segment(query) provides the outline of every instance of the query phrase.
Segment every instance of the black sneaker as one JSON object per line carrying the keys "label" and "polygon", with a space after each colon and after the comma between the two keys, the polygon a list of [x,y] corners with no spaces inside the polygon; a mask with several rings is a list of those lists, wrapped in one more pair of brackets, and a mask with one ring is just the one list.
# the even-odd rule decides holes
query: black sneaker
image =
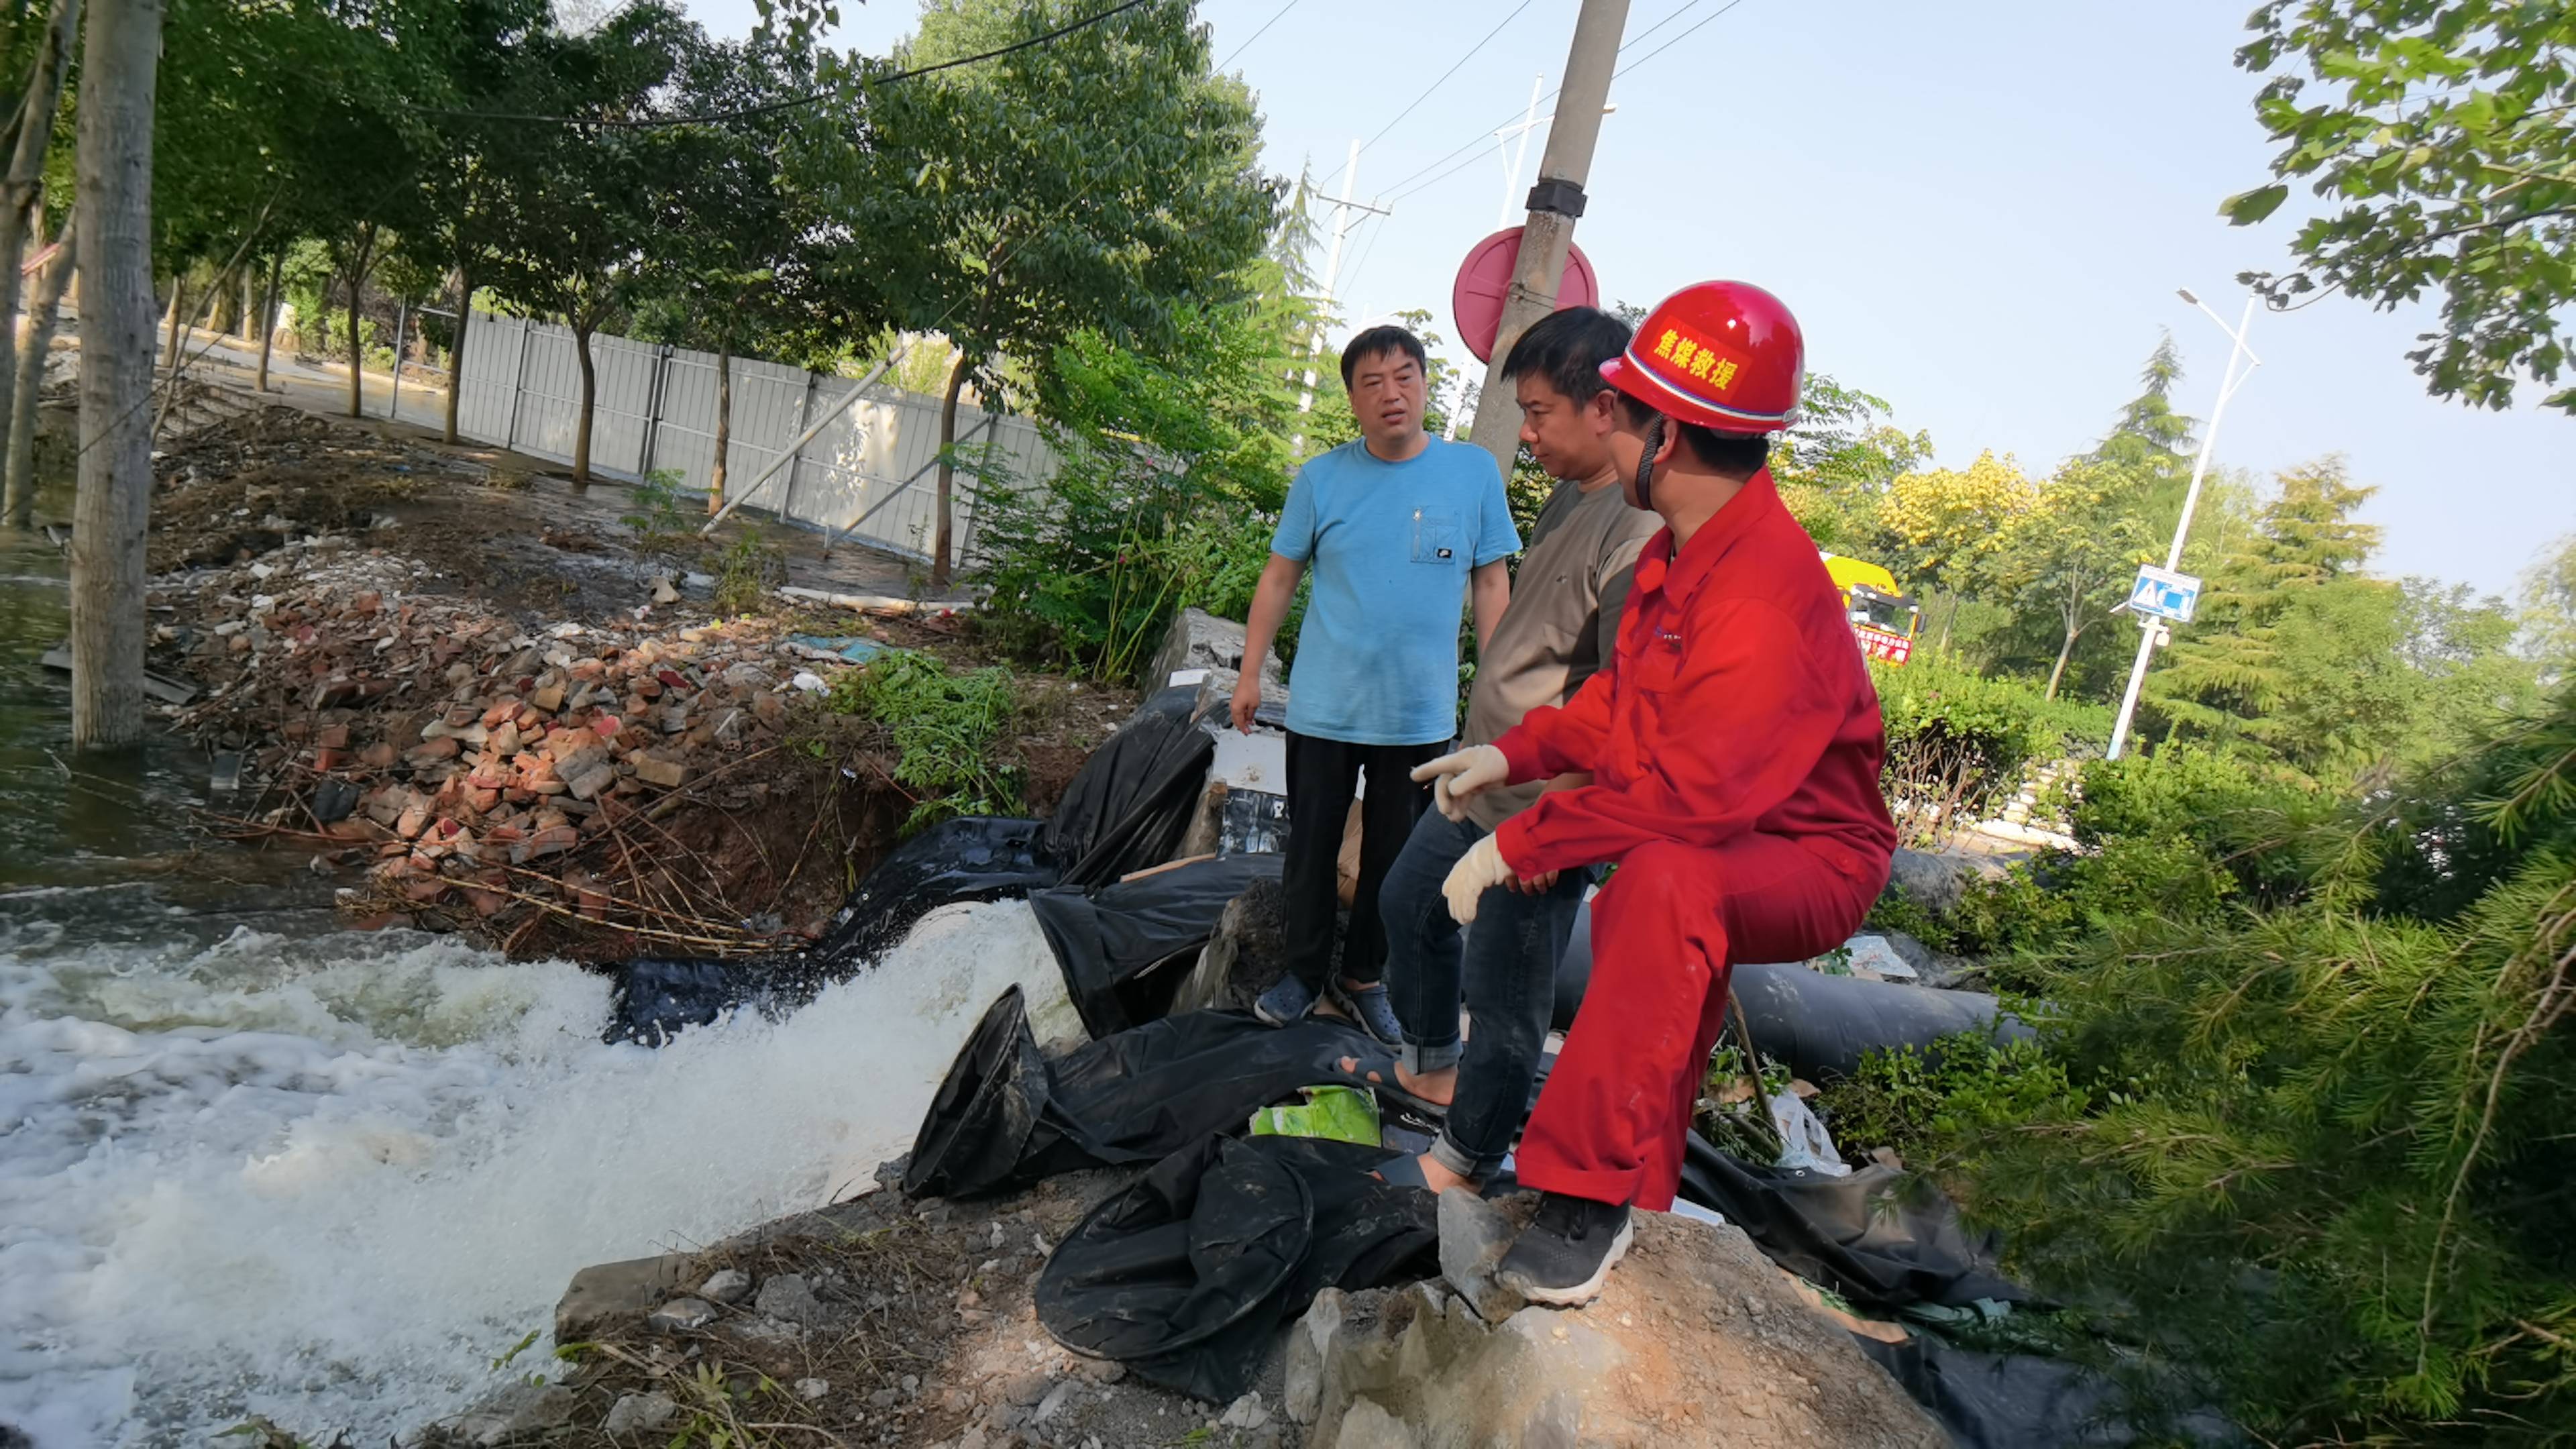
{"label": "black sneaker", "polygon": [[1613,1266],[1620,1260],[1634,1239],[1630,1208],[1551,1192],[1544,1194],[1539,1211],[1498,1265],[1497,1279],[1531,1302],[1562,1307],[1580,1306],[1598,1297]]}

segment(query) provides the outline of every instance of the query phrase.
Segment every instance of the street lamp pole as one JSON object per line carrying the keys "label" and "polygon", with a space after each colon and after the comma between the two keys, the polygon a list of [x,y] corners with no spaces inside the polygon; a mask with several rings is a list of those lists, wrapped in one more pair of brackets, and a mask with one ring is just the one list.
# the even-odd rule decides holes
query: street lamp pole
{"label": "street lamp pole", "polygon": [[[2232,329],[2189,289],[2177,289],[2181,298],[2201,310],[2230,337],[2232,345],[2219,394],[2197,453],[2191,480],[2164,567],[2169,571],[2178,570],[2226,404],[2260,361],[2245,340],[2256,299],[2249,296],[2238,325]],[[2139,613],[2141,639],[2127,682],[2106,758],[2118,760],[2124,751],[2145,675],[2163,625],[2155,616]],[[2247,361],[2242,374],[2237,370],[2240,357]]]}

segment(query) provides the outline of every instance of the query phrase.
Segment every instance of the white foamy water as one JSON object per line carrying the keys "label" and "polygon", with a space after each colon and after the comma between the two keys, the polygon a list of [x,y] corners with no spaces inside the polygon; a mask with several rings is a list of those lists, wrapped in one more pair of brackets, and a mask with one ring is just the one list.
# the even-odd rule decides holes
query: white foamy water
{"label": "white foamy water", "polygon": [[871,1182],[876,1164],[906,1149],[938,1080],[982,1009],[1011,983],[1027,986],[1039,1036],[1079,1034],[1058,970],[1025,904],[1009,902],[936,911],[881,964],[780,1023],[744,1018],[689,1032],[661,1050],[598,1041],[609,998],[605,980],[564,964],[511,965],[444,939],[343,935],[293,942],[243,932],[210,949],[63,948],[39,925],[0,935],[0,1421],[30,1433],[40,1449],[199,1443],[255,1412],[319,1442],[341,1427],[363,1444],[456,1409],[498,1380],[489,1363],[531,1329],[549,1328],[553,1301],[579,1266],[709,1242],[783,1212],[818,1205]]}

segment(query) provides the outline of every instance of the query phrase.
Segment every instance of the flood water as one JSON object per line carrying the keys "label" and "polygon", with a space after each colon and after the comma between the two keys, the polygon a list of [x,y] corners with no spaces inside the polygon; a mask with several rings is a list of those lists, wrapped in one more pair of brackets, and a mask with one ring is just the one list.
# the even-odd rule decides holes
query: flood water
{"label": "flood water", "polygon": [[[0,531],[0,1419],[44,1448],[200,1444],[256,1413],[312,1442],[374,1442],[461,1407],[506,1377],[490,1363],[550,1319],[554,1298],[581,1265],[699,1244],[866,1186],[877,1164],[907,1147],[939,1076],[983,1007],[1014,982],[1029,987],[1042,1037],[1076,1030],[1051,954],[1024,903],[957,906],[931,914],[882,964],[785,1021],[726,1021],[659,1050],[601,1044],[607,981],[564,963],[510,963],[447,938],[346,931],[327,908],[332,885],[291,852],[254,852],[213,841],[202,827],[208,761],[176,739],[107,762],[69,752],[67,681],[35,663],[66,631],[65,559],[47,541]],[[66,518],[68,499],[52,490],[39,517]]]}

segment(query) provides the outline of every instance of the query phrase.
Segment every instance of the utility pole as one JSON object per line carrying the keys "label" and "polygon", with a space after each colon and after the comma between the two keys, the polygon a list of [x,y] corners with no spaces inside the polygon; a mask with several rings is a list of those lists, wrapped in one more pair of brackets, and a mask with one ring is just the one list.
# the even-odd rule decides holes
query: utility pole
{"label": "utility pole", "polygon": [[[1529,136],[1538,127],[1536,108],[1543,94],[1544,78],[1542,74],[1534,77],[1530,100],[1523,122],[1501,128],[1494,133],[1500,151],[1510,155],[1497,224],[1497,229],[1510,227],[1514,202],[1525,162]],[[1455,440],[1472,382],[1467,369],[1458,370],[1456,395],[1449,408],[1443,435],[1445,440]]]}
{"label": "utility pole", "polygon": [[[2207,314],[2230,336],[2232,344],[2219,395],[2200,445],[2178,523],[2164,567],[2169,572],[2178,570],[2225,406],[2236,390],[2261,362],[2245,341],[2256,299],[2249,297],[2237,328],[2231,329],[2187,288],[2178,295]],[[2119,760],[2124,750],[2148,665],[2165,627],[2163,620],[2142,612],[2136,615],[2142,634],[2105,758]],[[2249,360],[2242,376],[2238,372],[2239,357]]]}
{"label": "utility pole", "polygon": [[[1335,203],[1335,217],[1322,284],[1322,313],[1329,314],[1335,298],[1335,287],[1344,244],[1351,229],[1353,213],[1390,214],[1388,209],[1352,200],[1362,143],[1354,138],[1343,173],[1341,194]],[[1310,336],[1309,362],[1304,372],[1299,407],[1300,414],[1311,411],[1318,375],[1316,362],[1321,350],[1326,319],[1320,315]],[[1291,446],[1302,447],[1302,435]]]}
{"label": "utility pole", "polygon": [[1518,431],[1501,365],[1527,327],[1554,310],[1557,290],[1568,260],[1575,223],[1587,205],[1584,192],[1628,8],[1627,0],[1582,0],[1537,182],[1526,198],[1527,213],[1518,257],[1479,399],[1471,440],[1492,454],[1507,477],[1518,450]]}

